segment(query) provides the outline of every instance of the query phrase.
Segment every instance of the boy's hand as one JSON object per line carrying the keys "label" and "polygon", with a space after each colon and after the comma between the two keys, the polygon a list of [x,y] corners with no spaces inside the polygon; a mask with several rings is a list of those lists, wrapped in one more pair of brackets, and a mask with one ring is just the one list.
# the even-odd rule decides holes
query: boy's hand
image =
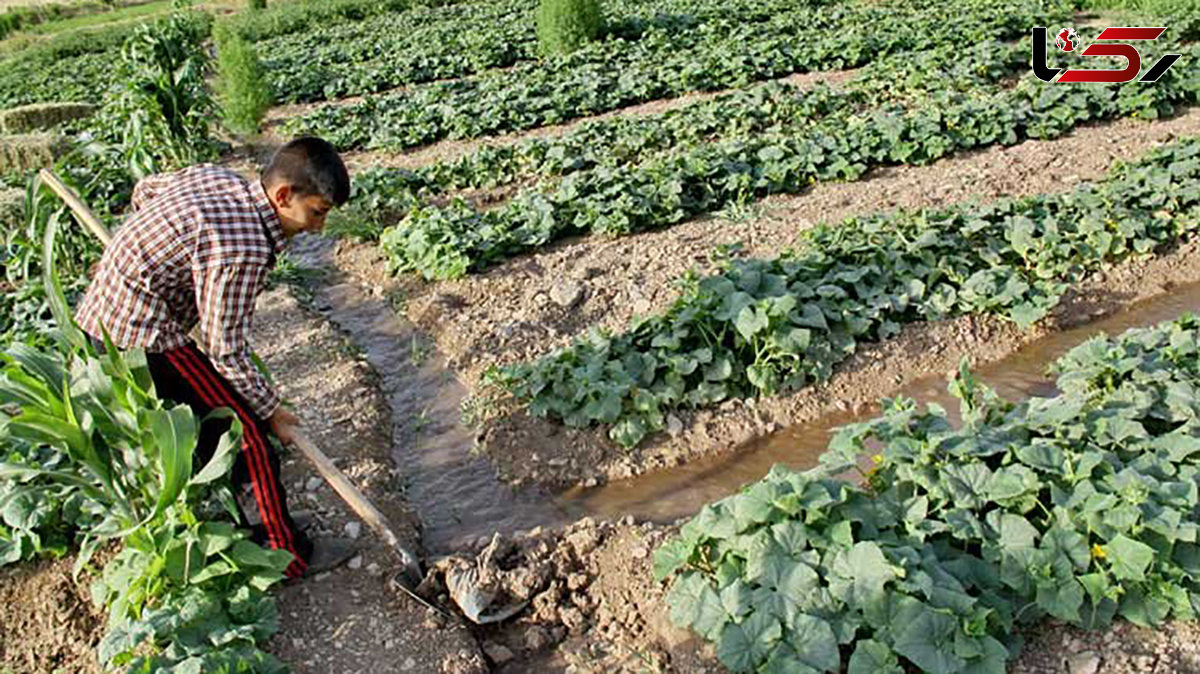
{"label": "boy's hand", "polygon": [[294,443],[295,434],[302,423],[300,419],[282,406],[279,406],[269,419],[268,422],[272,431],[283,445],[290,445]]}

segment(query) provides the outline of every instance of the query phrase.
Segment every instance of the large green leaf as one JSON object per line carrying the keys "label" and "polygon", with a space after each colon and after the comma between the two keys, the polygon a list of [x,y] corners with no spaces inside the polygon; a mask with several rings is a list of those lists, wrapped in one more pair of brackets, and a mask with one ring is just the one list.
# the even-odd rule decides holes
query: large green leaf
{"label": "large green leaf", "polygon": [[741,623],[728,623],[722,628],[717,644],[717,653],[720,660],[733,672],[748,672],[753,671],[766,661],[772,649],[782,636],[782,627],[775,617],[758,611]]}
{"label": "large green leaf", "polygon": [[884,644],[871,639],[864,639],[858,641],[849,661],[847,674],[903,674],[904,670],[900,665],[896,655]]}
{"label": "large green leaf", "polygon": [[197,439],[196,421],[191,409],[182,404],[169,409],[155,409],[142,411],[144,422],[149,429],[149,437],[154,445],[149,447],[143,446],[149,456],[158,457],[158,467],[162,472],[160,490],[157,496],[153,516],[157,516],[179,499],[192,475],[192,459]]}
{"label": "large green leaf", "polygon": [[1115,577],[1121,580],[1145,581],[1145,572],[1154,559],[1155,554],[1153,548],[1143,543],[1133,540],[1122,534],[1110,541],[1104,548],[1106,556]]}

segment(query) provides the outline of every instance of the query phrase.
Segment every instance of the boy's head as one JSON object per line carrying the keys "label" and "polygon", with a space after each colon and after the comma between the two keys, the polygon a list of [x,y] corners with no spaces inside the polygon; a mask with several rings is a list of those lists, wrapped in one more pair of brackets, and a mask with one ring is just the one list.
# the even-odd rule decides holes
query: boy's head
{"label": "boy's head", "polygon": [[332,208],[343,204],[349,199],[350,183],[347,170],[340,156],[328,142],[314,137],[300,137],[286,144],[275,152],[262,175],[261,182],[282,223],[285,236],[289,237],[304,231],[318,231],[323,227],[327,213]]}

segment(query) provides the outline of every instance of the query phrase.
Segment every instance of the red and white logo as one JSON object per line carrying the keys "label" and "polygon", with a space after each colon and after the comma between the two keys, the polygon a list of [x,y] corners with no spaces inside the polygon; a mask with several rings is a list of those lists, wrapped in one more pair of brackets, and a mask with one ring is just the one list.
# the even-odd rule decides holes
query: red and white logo
{"label": "red and white logo", "polygon": [[1073,28],[1064,28],[1056,35],[1056,45],[1061,51],[1068,52],[1073,52],[1080,41],[1076,32]]}
{"label": "red and white logo", "polygon": [[[1181,54],[1165,54],[1145,72],[1141,72],[1141,54],[1135,47],[1127,42],[1148,42],[1156,40],[1166,31],[1166,27],[1107,27],[1101,31],[1094,42],[1078,52],[1080,56],[1110,56],[1125,59],[1125,67],[1118,70],[1103,69],[1049,68],[1047,64],[1047,52],[1048,32],[1045,27],[1034,27],[1032,33],[1032,69],[1035,76],[1046,82],[1075,83],[1122,83],[1136,80],[1140,82],[1154,82],[1161,78],[1181,56]],[[1074,29],[1064,28],[1054,36],[1057,49],[1066,52],[1077,52],[1082,45]]]}

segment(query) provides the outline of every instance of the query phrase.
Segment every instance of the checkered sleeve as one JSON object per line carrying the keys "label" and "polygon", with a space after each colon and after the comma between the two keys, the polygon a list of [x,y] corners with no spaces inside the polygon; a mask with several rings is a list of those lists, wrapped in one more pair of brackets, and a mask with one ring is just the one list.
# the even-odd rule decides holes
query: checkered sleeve
{"label": "checkered sleeve", "polygon": [[133,212],[139,211],[160,192],[170,181],[175,175],[169,173],[167,174],[154,174],[141,179],[137,182],[132,193],[131,200],[131,207]]}
{"label": "checkered sleeve", "polygon": [[251,326],[254,305],[258,290],[268,271],[265,265],[256,259],[223,259],[220,264],[202,265],[193,270],[197,306],[200,314],[200,332],[201,346],[216,368],[236,389],[262,419],[269,419],[280,403],[280,395],[253,363],[248,338]]}

